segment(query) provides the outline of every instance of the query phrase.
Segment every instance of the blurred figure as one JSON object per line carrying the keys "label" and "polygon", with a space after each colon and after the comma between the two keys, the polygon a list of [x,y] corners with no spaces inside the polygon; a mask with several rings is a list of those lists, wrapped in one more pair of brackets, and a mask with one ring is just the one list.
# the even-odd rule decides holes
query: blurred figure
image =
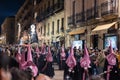
{"label": "blurred figure", "polygon": [[105,80],[99,76],[92,76],[90,80]]}
{"label": "blurred figure", "polygon": [[120,76],[120,51],[118,51],[117,50],[116,55],[118,61],[118,65],[119,73],[119,78]]}
{"label": "blurred figure", "polygon": [[8,68],[9,64],[9,57],[8,56],[4,54],[0,54],[0,80],[11,80],[11,75]]}
{"label": "blurred figure", "polygon": [[12,68],[11,71],[12,79],[10,80],[33,80],[31,79],[33,78],[29,79],[29,77],[24,71],[20,70],[17,68]]}
{"label": "blurred figure", "polygon": [[95,62],[96,62],[97,67],[98,71],[98,74],[102,73],[103,71],[104,66],[105,62],[105,56],[104,51],[100,51]]}
{"label": "blurred figure", "polygon": [[109,73],[105,74],[104,75],[105,80],[120,80],[118,74],[119,76],[118,67],[118,63],[117,59],[115,55],[115,52],[114,52],[110,41],[109,52],[109,53],[106,57],[103,71],[107,71]]}
{"label": "blurred figure", "polygon": [[35,80],[53,80],[51,79],[47,76],[43,74],[39,74],[41,75],[37,76]]}

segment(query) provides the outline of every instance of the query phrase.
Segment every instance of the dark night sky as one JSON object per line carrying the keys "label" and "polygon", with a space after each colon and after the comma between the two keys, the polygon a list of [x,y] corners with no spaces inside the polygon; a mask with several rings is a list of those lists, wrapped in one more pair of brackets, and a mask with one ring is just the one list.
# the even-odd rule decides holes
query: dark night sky
{"label": "dark night sky", "polygon": [[0,27],[6,17],[10,16],[14,16],[17,12],[19,9],[23,4],[25,0],[0,0]]}

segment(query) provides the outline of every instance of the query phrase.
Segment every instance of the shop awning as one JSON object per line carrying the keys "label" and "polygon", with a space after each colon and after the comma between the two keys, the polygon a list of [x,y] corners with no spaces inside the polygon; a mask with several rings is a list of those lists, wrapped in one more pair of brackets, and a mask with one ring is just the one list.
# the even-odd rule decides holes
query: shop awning
{"label": "shop awning", "polygon": [[117,23],[118,22],[115,22],[107,24],[97,26],[96,28],[91,31],[94,32],[102,30],[107,30],[113,26],[113,25]]}
{"label": "shop awning", "polygon": [[81,34],[85,32],[85,29],[83,28],[81,29],[79,29],[69,32],[69,35],[72,35]]}

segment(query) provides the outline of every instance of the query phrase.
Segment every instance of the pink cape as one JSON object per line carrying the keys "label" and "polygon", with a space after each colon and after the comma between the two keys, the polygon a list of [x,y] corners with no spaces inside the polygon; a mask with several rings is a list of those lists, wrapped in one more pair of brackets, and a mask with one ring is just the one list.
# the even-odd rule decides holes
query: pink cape
{"label": "pink cape", "polygon": [[76,60],[74,56],[73,48],[71,47],[70,55],[68,57],[66,61],[67,66],[72,69],[76,66]]}
{"label": "pink cape", "polygon": [[[31,49],[30,45],[26,46],[28,47],[27,60],[28,61],[22,61],[20,64],[20,68],[24,70],[28,68],[32,68],[31,69],[33,73],[34,78],[36,75],[37,77],[38,70],[37,66],[33,63],[31,51]],[[25,54],[23,54],[23,57],[25,57]]]}
{"label": "pink cape", "polygon": [[50,47],[48,47],[48,52],[46,58],[46,59],[48,62],[52,62],[53,60],[53,58],[51,52]]}
{"label": "pink cape", "polygon": [[90,60],[88,51],[86,45],[84,47],[84,57],[80,60],[80,64],[82,68],[89,68],[90,66],[91,61]]}
{"label": "pink cape", "polygon": [[64,47],[62,47],[61,50],[61,55],[60,53],[61,59],[65,59],[66,55],[64,49]]}

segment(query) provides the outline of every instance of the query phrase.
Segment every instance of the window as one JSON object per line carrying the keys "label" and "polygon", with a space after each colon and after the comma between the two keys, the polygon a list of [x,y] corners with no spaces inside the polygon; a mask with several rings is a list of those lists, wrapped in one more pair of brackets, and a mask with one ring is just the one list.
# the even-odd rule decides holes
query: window
{"label": "window", "polygon": [[73,12],[73,25],[75,25],[75,2],[74,0],[72,4]]}
{"label": "window", "polygon": [[48,12],[50,12],[50,1],[48,1]]}
{"label": "window", "polygon": [[12,24],[10,26],[12,30],[14,27],[14,23],[10,23]]}
{"label": "window", "polygon": [[42,25],[41,27],[41,35],[42,33]]}
{"label": "window", "polygon": [[52,7],[54,11],[54,6],[55,2],[54,0],[52,1],[52,5],[53,7]]}
{"label": "window", "polygon": [[52,33],[54,36],[54,20],[52,23]]}
{"label": "window", "polygon": [[46,34],[46,25],[44,25],[44,37]]}
{"label": "window", "polygon": [[40,32],[40,28],[39,27],[38,32]]}
{"label": "window", "polygon": [[59,24],[60,20],[58,18],[57,23],[57,33],[59,33]]}
{"label": "window", "polygon": [[84,0],[82,0],[82,21],[85,21],[85,13],[84,15],[85,11],[85,8],[84,5],[85,7],[84,2],[85,4]]}
{"label": "window", "polygon": [[50,24],[48,22],[48,33],[47,33],[49,36],[50,27],[49,26]]}
{"label": "window", "polygon": [[62,18],[61,21],[61,31],[64,32],[64,18]]}

